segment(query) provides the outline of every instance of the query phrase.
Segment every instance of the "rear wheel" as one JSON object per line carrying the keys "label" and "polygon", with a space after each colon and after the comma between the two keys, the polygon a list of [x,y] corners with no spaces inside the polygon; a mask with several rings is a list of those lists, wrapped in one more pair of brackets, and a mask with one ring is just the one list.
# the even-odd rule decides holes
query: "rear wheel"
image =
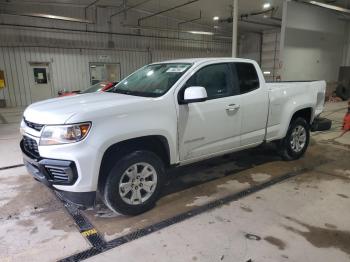
{"label": "rear wheel", "polygon": [[148,151],[136,151],[119,160],[110,171],[104,186],[103,195],[105,204],[113,211],[126,215],[136,215],[145,212],[153,207],[159,197],[160,190],[163,183],[164,173],[164,165],[157,155]]}
{"label": "rear wheel", "polygon": [[278,149],[280,154],[284,160],[289,160],[287,161],[298,159],[303,156],[308,146],[310,137],[310,129],[309,125],[304,118],[299,117],[291,121],[288,131],[284,139],[282,139],[278,145]]}

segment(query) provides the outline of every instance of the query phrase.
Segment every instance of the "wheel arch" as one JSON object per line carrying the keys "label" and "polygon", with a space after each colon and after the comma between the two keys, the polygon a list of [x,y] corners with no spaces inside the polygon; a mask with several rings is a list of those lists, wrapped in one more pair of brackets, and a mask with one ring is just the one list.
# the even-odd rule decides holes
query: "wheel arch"
{"label": "wheel arch", "polygon": [[312,120],[313,122],[313,116],[314,112],[312,107],[311,106],[307,106],[305,107],[297,108],[296,110],[292,112],[289,116],[284,122],[282,131],[279,137],[282,138],[286,136],[289,126],[292,121],[298,117],[302,117],[303,118],[311,125]]}
{"label": "wheel arch", "polygon": [[166,167],[169,167],[171,163],[170,158],[171,158],[170,151],[170,147],[167,138],[161,135],[147,135],[149,136],[138,137],[129,139],[115,143],[109,146],[105,151],[102,158],[99,171],[98,184],[98,189],[101,190],[105,182],[109,172],[115,162],[121,157],[134,151],[141,150],[145,150],[150,151],[154,153],[160,157]]}
{"label": "wheel arch", "polygon": [[300,109],[295,112],[294,113],[291,118],[289,123],[290,123],[295,119],[299,117],[303,118],[305,119],[307,123],[311,124],[313,116],[313,108],[311,107],[305,107],[307,108]]}

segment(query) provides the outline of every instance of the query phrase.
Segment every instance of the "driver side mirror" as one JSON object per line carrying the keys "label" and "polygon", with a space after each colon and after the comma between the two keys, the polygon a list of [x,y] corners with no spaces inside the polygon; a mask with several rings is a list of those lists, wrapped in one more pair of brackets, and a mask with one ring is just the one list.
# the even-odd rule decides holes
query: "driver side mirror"
{"label": "driver side mirror", "polygon": [[207,100],[208,96],[205,88],[200,86],[192,86],[187,88],[186,88],[184,92],[184,98],[182,102],[182,104],[185,104],[198,102],[202,102]]}

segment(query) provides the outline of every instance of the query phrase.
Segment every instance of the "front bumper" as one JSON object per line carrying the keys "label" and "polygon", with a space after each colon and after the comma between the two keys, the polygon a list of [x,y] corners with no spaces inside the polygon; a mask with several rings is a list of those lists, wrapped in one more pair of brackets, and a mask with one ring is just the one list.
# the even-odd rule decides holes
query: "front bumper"
{"label": "front bumper", "polygon": [[23,158],[24,164],[31,175],[38,181],[53,189],[66,201],[77,205],[83,207],[90,207],[94,205],[96,196],[96,191],[88,192],[73,192],[58,190],[53,186],[67,186],[72,185],[76,182],[78,178],[78,174],[76,166],[73,161],[65,160],[60,160],[44,158],[39,157],[35,158],[26,151],[23,145],[23,139],[20,144],[21,149],[23,153]]}

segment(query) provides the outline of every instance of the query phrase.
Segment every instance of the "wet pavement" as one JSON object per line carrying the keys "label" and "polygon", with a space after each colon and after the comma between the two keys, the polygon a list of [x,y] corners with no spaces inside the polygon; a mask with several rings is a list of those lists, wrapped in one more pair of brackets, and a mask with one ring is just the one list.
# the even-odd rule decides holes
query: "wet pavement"
{"label": "wet pavement", "polygon": [[10,169],[0,171],[0,261],[52,261],[79,251],[89,247],[88,243],[80,234],[76,229],[74,222],[67,213],[63,205],[49,189],[35,181],[27,173],[24,167]]}
{"label": "wet pavement", "polygon": [[162,230],[91,258],[88,261],[141,261],[204,261],[322,261],[327,262],[332,261],[343,262],[350,260],[349,245],[350,241],[349,234],[350,222],[348,218],[350,211],[348,207],[349,199],[339,196],[339,194],[349,195],[349,180],[342,178],[311,171],[263,190],[241,199]]}
{"label": "wet pavement", "polygon": [[115,214],[110,211],[100,202],[96,209],[83,212],[105,238],[107,241],[172,217],[180,213],[187,212],[195,207],[202,206],[211,202],[256,186],[277,177],[282,176],[289,172],[295,172],[307,168],[311,169],[318,166],[323,163],[334,161],[334,159],[326,156],[322,147],[311,147],[307,154],[307,157],[293,162],[285,162],[280,160],[271,144],[260,148],[241,152],[207,161],[191,166],[176,169],[169,173],[169,179],[163,191],[163,196],[158,202],[155,208],[148,212],[135,217],[131,217]]}

